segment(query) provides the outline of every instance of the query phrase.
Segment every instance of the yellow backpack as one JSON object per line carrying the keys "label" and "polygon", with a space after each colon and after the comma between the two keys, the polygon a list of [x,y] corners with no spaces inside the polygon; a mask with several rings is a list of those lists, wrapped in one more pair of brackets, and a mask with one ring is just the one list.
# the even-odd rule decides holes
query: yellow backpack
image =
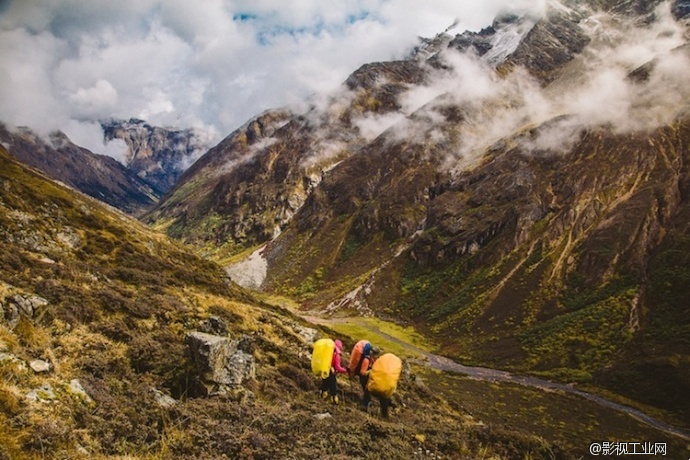
{"label": "yellow backpack", "polygon": [[395,393],[402,368],[402,361],[395,354],[387,353],[379,357],[374,363],[371,370],[367,384],[367,389],[374,395],[386,398],[390,398]]}
{"label": "yellow backpack", "polygon": [[329,375],[335,347],[334,340],[325,338],[324,339],[320,339],[315,342],[311,362],[312,372],[317,376],[323,379],[327,378]]}

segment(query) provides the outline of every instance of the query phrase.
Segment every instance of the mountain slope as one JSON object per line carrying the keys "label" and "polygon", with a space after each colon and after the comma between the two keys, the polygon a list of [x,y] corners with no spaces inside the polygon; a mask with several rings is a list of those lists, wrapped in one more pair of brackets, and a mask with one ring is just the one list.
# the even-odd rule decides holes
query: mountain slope
{"label": "mountain slope", "polygon": [[683,252],[687,212],[687,154],[690,89],[682,76],[690,63],[682,2],[552,2],[543,18],[505,15],[484,31],[428,40],[408,61],[364,65],[348,79],[342,92],[313,107],[302,116],[285,114],[284,123],[244,144],[253,122],[235,133],[192,168],[150,217],[177,238],[233,254],[268,243],[261,253],[269,265],[263,289],[298,297],[306,308],[342,315],[377,315],[412,324],[441,345],[448,355],[468,361],[546,375],[551,378],[598,385],[668,411],[676,423],[690,424],[690,408],[683,395],[690,389],[688,335],[683,288],[665,291],[662,278],[679,287],[685,275]]}
{"label": "mountain slope", "polygon": [[[309,308],[325,308],[332,314],[373,314],[410,323],[438,341],[447,354],[467,361],[537,373],[562,380],[594,383],[672,412],[678,423],[689,424],[690,409],[684,396],[690,387],[687,306],[681,279],[685,279],[684,235],[687,230],[687,145],[690,138],[686,85],[678,86],[661,75],[660,63],[642,68],[656,68],[641,81],[634,78],[640,71],[630,68],[629,88],[636,96],[630,118],[589,124],[568,113],[542,121],[528,119],[511,135],[485,138],[483,146],[472,137],[488,123],[501,124],[505,101],[490,100],[480,109],[443,96],[435,102],[436,110],[420,110],[403,129],[390,131],[329,173],[282,236],[267,246],[268,278],[264,287],[299,296]],[[600,51],[601,36],[593,35],[582,56],[562,66],[541,95],[575,92],[588,56]],[[664,90],[679,104],[657,105],[647,96]],[[687,62],[687,47],[679,47],[667,55]],[[656,110],[658,127],[646,123],[645,117]],[[475,157],[462,144],[467,138],[475,149]]]}
{"label": "mountain slope", "polygon": [[110,157],[93,153],[72,143],[62,132],[51,135],[50,144],[28,130],[21,130],[17,132],[11,132],[0,125],[0,141],[12,155],[24,163],[43,171],[50,176],[112,206],[134,215],[140,214],[155,203],[157,197],[151,187],[117,161]]}
{"label": "mountain slope", "polygon": [[[332,167],[355,152],[399,117],[386,121],[385,116],[401,108],[396,97],[412,85],[422,83],[425,74],[413,60],[364,65],[347,80],[344,92],[322,101],[314,101],[306,114],[296,115],[284,110],[270,111],[257,117],[230,135],[196,162],[145,220],[166,229],[170,235],[198,245],[223,246],[225,251],[234,253],[265,242],[278,235]],[[384,118],[376,128],[363,130],[359,125],[369,117]]]}
{"label": "mountain slope", "polygon": [[[52,458],[313,458],[327,453],[350,458],[410,458],[422,449],[434,456],[475,458],[484,454],[519,459],[527,452],[540,457],[573,458],[569,453],[532,435],[482,424],[427,389],[408,364],[397,391],[404,402],[388,421],[362,413],[349,398],[346,405],[334,407],[319,398],[309,364],[310,341],[321,334],[282,309],[258,302],[250,294],[227,282],[220,267],[197,257],[168,239],[18,163],[0,147],[0,391],[0,458],[23,459]],[[231,343],[238,348],[225,359],[217,375],[202,367],[204,353],[194,354],[193,340],[210,340],[206,344]],[[247,363],[253,363],[252,372],[241,373]],[[355,342],[343,336],[348,348]],[[327,410],[333,415],[315,417]]]}

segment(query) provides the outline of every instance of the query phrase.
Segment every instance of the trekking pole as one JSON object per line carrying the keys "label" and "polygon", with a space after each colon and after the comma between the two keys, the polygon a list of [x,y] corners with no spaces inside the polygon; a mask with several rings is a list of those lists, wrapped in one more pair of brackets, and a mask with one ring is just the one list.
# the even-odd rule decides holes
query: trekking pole
{"label": "trekking pole", "polygon": [[354,401],[354,393],[352,385],[352,377],[353,376],[349,375],[349,380],[350,396],[353,401]]}

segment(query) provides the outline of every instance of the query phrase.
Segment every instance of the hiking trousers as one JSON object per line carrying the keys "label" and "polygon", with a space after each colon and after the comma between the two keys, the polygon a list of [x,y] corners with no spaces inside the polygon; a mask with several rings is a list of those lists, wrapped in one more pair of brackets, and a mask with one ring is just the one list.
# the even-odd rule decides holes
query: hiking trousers
{"label": "hiking trousers", "polygon": [[328,377],[326,379],[322,379],[321,386],[321,391],[328,391],[330,396],[337,396],[337,385],[336,374],[331,370]]}
{"label": "hiking trousers", "polygon": [[[380,404],[381,416],[384,418],[388,418],[389,414],[389,409],[392,404],[392,399],[383,397],[378,395],[375,395],[378,400]],[[365,387],[363,396],[362,405],[364,409],[368,409],[371,399],[372,394]]]}

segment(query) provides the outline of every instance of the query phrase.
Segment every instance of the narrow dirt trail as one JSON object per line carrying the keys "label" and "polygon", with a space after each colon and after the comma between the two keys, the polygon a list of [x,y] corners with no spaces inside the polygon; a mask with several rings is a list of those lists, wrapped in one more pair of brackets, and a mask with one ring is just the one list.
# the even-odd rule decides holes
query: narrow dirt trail
{"label": "narrow dirt trail", "polygon": [[[625,413],[639,421],[659,430],[681,438],[690,442],[690,433],[655,418],[637,409],[612,401],[601,396],[580,390],[569,384],[558,383],[534,377],[514,374],[500,370],[482,367],[465,366],[450,359],[424,350],[400,339],[384,332],[374,326],[361,324],[377,335],[397,344],[414,354],[421,356],[422,360],[415,360],[418,364],[425,365],[433,369],[465,375],[470,378],[480,380],[495,382],[516,384],[545,391],[559,391],[578,396],[608,408]],[[335,319],[329,319],[313,316],[303,316],[303,318],[312,323],[327,326],[334,324],[348,322],[349,318]]]}

